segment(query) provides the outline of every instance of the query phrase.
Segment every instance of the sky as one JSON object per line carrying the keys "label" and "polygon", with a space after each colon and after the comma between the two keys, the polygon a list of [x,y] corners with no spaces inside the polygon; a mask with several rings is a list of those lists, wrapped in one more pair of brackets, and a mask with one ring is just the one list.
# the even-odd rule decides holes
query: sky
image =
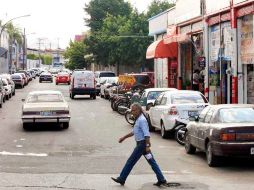
{"label": "sky", "polygon": [[[68,45],[70,40],[73,40],[76,34],[80,34],[88,29],[85,25],[84,19],[86,15],[83,9],[85,4],[89,3],[89,0],[5,0],[1,2],[0,11],[0,20],[2,20],[3,24],[7,22],[11,19],[25,15],[30,15],[30,16],[18,18],[13,20],[13,24],[21,29],[23,33],[25,32],[27,38],[28,48],[39,48],[39,41],[41,46],[41,49],[46,48],[50,48],[54,49],[59,47],[65,49]],[[153,0],[129,0],[129,2],[141,12],[146,11],[149,4]]]}

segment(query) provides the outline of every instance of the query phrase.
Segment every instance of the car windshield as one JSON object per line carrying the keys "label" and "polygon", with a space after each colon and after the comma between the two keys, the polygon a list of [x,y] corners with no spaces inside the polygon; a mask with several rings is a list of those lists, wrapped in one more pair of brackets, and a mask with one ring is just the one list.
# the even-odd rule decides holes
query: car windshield
{"label": "car windshield", "polygon": [[20,79],[22,77],[19,75],[12,75],[11,78],[14,79]]}
{"label": "car windshield", "polygon": [[147,96],[147,100],[154,100],[163,92],[159,91],[151,91],[153,92],[149,92]]}
{"label": "car windshield", "polygon": [[136,83],[141,84],[145,84],[143,85],[149,84],[149,76],[143,75],[135,75],[134,78],[135,76]]}
{"label": "car windshield", "polygon": [[201,95],[197,94],[173,94],[171,100],[172,98],[172,104],[184,104],[199,103],[205,103],[204,99]]}
{"label": "car windshield", "polygon": [[115,77],[115,73],[100,73],[100,75],[98,76],[103,77]]}
{"label": "car windshield", "polygon": [[49,102],[62,102],[64,101],[62,96],[59,94],[34,94],[30,95],[27,99],[27,103],[34,103]]}
{"label": "car windshield", "polygon": [[254,108],[224,108],[219,111],[219,117],[221,122],[226,123],[243,123],[254,122]]}

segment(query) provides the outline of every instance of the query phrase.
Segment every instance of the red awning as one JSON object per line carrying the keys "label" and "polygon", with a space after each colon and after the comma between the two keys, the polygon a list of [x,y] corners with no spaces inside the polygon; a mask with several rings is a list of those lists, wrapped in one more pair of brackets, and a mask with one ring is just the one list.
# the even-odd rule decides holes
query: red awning
{"label": "red awning", "polygon": [[146,57],[147,59],[158,58],[164,58],[173,57],[177,57],[177,49],[178,51],[177,43],[165,44],[164,44],[163,40],[158,40],[154,42],[147,48]]}

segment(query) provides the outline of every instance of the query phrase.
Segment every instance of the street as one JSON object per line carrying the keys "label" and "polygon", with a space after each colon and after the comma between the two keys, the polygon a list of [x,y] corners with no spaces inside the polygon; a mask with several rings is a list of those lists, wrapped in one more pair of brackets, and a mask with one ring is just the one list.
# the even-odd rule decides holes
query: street
{"label": "street", "polygon": [[[17,89],[16,94],[12,99],[5,103],[0,111],[0,115],[1,119],[0,128],[1,137],[0,142],[0,190],[7,190],[12,189],[19,190],[24,189],[28,190],[51,189],[75,189],[79,190],[92,189],[100,190],[107,189],[131,189],[148,190],[159,189],[152,184],[156,181],[156,177],[144,158],[137,163],[123,187],[113,182],[110,178],[118,176],[128,157],[131,153],[135,144],[134,138],[128,139],[121,144],[118,143],[118,138],[128,133],[132,130],[131,126],[125,121],[124,117],[113,111],[110,106],[110,102],[99,97],[95,100],[90,99],[89,96],[78,96],[74,101],[69,98],[68,85],[60,85],[56,86],[55,83],[39,83],[37,78],[31,82],[25,89]],[[243,159],[227,159],[222,167],[211,168],[207,165],[204,153],[198,152],[192,156],[185,153],[184,147],[179,145],[174,139],[161,139],[159,132],[151,133],[152,150],[155,158],[169,182],[176,182],[182,184],[177,187],[163,187],[163,189],[193,189],[197,190],[254,189],[253,185],[254,167],[253,160]],[[70,106],[71,114],[70,128],[64,131],[53,125],[41,126],[37,129],[28,131],[24,131],[22,127],[21,116],[22,100],[30,91],[37,90],[60,90],[64,95]]]}

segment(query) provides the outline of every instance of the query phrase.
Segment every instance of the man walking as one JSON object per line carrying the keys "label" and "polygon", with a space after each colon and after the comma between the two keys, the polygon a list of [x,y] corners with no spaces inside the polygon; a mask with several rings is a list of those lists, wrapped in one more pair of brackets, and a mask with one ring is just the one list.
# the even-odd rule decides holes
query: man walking
{"label": "man walking", "polygon": [[134,126],[133,131],[130,133],[124,136],[119,139],[119,143],[121,143],[126,139],[130,137],[134,136],[137,144],[121,172],[119,177],[115,178],[112,177],[112,181],[113,180],[117,183],[124,185],[127,178],[132,169],[137,162],[141,157],[143,155],[155,173],[158,180],[154,185],[158,186],[165,185],[166,185],[167,182],[162,173],[152,154],[150,149],[151,145],[150,140],[150,136],[148,124],[146,119],[142,112],[142,108],[140,104],[136,103],[134,103],[131,107],[131,111],[136,120]]}

